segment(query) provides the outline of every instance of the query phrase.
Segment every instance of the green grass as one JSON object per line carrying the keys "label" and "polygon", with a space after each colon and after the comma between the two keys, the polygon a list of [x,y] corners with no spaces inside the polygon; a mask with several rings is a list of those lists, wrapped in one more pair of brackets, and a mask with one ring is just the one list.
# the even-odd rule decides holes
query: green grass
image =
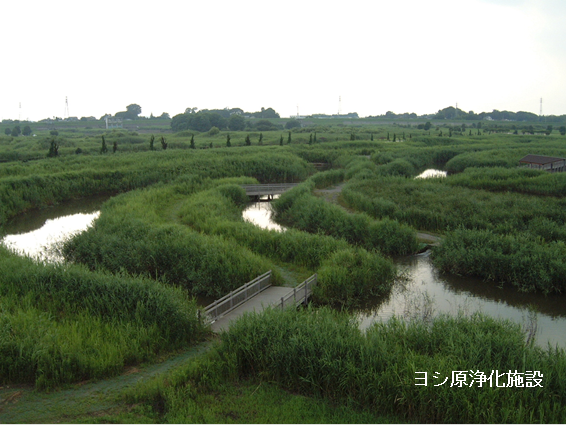
{"label": "green grass", "polygon": [[[366,332],[360,331],[351,316],[326,309],[298,311],[267,310],[260,314],[245,315],[221,336],[220,344],[205,355],[165,376],[140,385],[127,393],[125,400],[143,420],[158,422],[319,422],[317,414],[326,422],[373,422],[494,423],[558,423],[565,418],[565,351],[557,349],[544,350],[526,342],[521,326],[480,315],[436,318],[430,321],[393,319],[377,324]],[[516,387],[498,388],[486,384],[463,387],[451,386],[452,371],[484,371],[488,377],[491,371],[540,371],[543,377],[543,388]],[[423,375],[415,372],[428,372],[428,386],[415,385]],[[434,376],[450,379],[446,385],[439,385]]]}
{"label": "green grass", "polygon": [[33,383],[39,388],[48,388],[88,379],[97,379],[118,374],[127,366],[154,359],[158,354],[184,347],[201,339],[206,331],[198,318],[196,303],[182,290],[168,287],[156,281],[102,273],[93,273],[80,266],[70,265],[45,265],[8,253],[4,248],[0,248],[0,383]]}

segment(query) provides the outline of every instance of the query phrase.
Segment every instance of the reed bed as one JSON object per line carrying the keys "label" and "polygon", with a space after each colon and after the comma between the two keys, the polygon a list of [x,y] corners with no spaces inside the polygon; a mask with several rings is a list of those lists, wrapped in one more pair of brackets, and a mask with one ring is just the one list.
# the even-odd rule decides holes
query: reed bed
{"label": "reed bed", "polygon": [[52,388],[64,384],[90,379],[97,379],[121,373],[126,366],[154,359],[159,354],[178,349],[201,339],[206,331],[198,318],[196,304],[183,290],[169,287],[157,281],[89,271],[82,267],[73,265],[45,265],[9,253],[0,247],[0,381],[4,383],[33,383],[40,389]]}
{"label": "reed bed", "polygon": [[195,179],[215,179],[236,176],[250,176],[262,182],[290,182],[305,179],[312,169],[305,161],[286,152],[264,152],[260,154],[255,150],[243,150],[236,152],[226,149],[218,149],[213,152],[188,150],[183,151],[146,152],[113,156],[107,155],[45,159],[25,164],[11,164],[5,167],[0,167],[0,225],[15,215],[27,210],[61,202],[65,200],[103,193],[117,193],[148,186],[160,182],[170,182],[184,175],[193,175]]}
{"label": "reed bed", "polygon": [[502,192],[508,191],[541,196],[547,196],[564,197],[566,192],[566,186],[565,175],[562,173],[551,173],[541,170],[525,168],[496,168],[467,168],[461,173],[450,177],[447,181],[448,185],[458,186],[491,191]]}
{"label": "reed bed", "polygon": [[[257,377],[263,380],[276,382],[287,390],[322,397],[336,403],[347,403],[369,411],[396,415],[408,421],[447,423],[479,423],[524,422],[551,423],[563,422],[565,415],[565,351],[551,348],[544,350],[525,342],[525,336],[518,325],[475,314],[469,317],[438,317],[429,323],[419,320],[407,322],[396,318],[375,325],[365,333],[360,331],[351,317],[323,309],[298,312],[269,310],[261,314],[244,316],[222,335],[221,355],[234,365],[240,377]],[[542,388],[515,387],[499,388],[484,386],[451,387],[451,381],[439,386],[445,376],[452,381],[453,371],[472,371],[488,372],[497,370],[501,373],[515,370],[522,373],[537,370],[545,378]],[[427,386],[417,386],[422,375],[415,372],[428,372],[429,382]],[[432,377],[436,373],[443,377],[438,381]]]}
{"label": "reed bed", "polygon": [[541,226],[540,220],[545,219],[555,229],[552,233],[559,239],[564,238],[565,210],[565,197],[546,197],[510,192],[491,192],[484,190],[472,189],[451,183],[453,178],[463,181],[457,175],[442,179],[438,178],[428,179],[412,179],[397,177],[378,177],[362,180],[352,180],[343,188],[342,199],[347,206],[366,213],[377,219],[387,217],[407,224],[417,229],[441,232],[461,226],[471,229],[486,229],[502,234],[521,231],[533,232],[533,227],[537,228]]}
{"label": "reed bed", "polygon": [[432,258],[435,265],[442,271],[460,275],[470,275],[480,277],[487,281],[510,284],[523,292],[540,291],[544,293],[565,293],[566,280],[565,275],[565,241],[554,241],[547,243],[540,239],[535,241],[527,235],[500,235],[487,230],[474,230],[461,228],[446,234],[443,244],[433,249]]}
{"label": "reed bed", "polygon": [[282,223],[310,233],[322,233],[339,239],[343,239],[353,245],[362,247],[368,250],[377,250],[387,255],[405,255],[417,251],[418,245],[415,233],[409,226],[401,224],[395,220],[388,219],[380,220],[372,220],[367,214],[351,214],[339,207],[331,204],[310,194],[315,185],[311,179],[306,182],[285,193],[278,199],[273,202],[276,220]]}

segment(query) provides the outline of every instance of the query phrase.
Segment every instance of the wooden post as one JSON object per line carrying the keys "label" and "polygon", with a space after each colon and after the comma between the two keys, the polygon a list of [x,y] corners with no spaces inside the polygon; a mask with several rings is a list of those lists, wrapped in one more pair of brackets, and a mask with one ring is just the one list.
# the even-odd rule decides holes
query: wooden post
{"label": "wooden post", "polygon": [[284,299],[285,298],[281,297],[281,303],[282,311],[284,308]]}

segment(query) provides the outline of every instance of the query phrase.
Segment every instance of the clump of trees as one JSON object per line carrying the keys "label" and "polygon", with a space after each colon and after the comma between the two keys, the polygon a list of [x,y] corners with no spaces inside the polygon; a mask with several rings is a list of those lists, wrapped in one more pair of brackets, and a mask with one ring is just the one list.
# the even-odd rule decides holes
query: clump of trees
{"label": "clump of trees", "polygon": [[134,120],[137,119],[142,110],[140,105],[135,104],[131,104],[126,107],[126,111],[117,112],[114,117],[125,119],[130,119]]}
{"label": "clump of trees", "polygon": [[[220,130],[242,131],[249,127],[261,131],[268,131],[282,128],[267,120],[281,117],[273,108],[261,108],[261,111],[252,113],[246,112],[239,108],[210,110],[206,109],[197,111],[197,108],[187,108],[183,114],[179,114],[173,117],[171,123],[172,130],[176,132],[187,130],[191,130],[203,132],[209,131],[212,127],[216,127]],[[246,117],[251,118],[262,118],[257,122],[253,123],[246,121]]]}

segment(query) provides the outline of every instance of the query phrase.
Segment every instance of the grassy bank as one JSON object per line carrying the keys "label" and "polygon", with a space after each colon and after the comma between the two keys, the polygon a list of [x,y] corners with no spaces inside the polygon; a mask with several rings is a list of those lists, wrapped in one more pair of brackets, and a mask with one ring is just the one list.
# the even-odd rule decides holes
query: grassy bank
{"label": "grassy bank", "polygon": [[[352,417],[363,419],[362,412],[381,421],[388,420],[443,423],[561,423],[565,416],[565,350],[543,350],[525,342],[525,336],[519,326],[478,315],[437,318],[430,322],[395,319],[379,324],[365,332],[360,331],[350,316],[323,309],[298,312],[269,310],[259,315],[249,315],[242,318],[227,332],[222,334],[220,344],[204,357],[167,376],[141,386],[129,393],[127,400],[158,422],[191,422],[206,417],[201,406],[214,394],[222,399],[231,392],[231,388],[243,386],[243,393],[248,394],[251,380],[259,388],[267,384],[271,392],[274,385],[291,393],[305,395],[307,405],[318,406],[319,400],[330,402],[339,409],[352,409],[356,414]],[[528,378],[517,385],[508,386],[508,371],[517,371]],[[487,378],[497,369],[500,376],[497,389],[495,379],[480,386],[478,380],[482,371]],[[542,387],[528,387],[525,383],[536,384],[527,371],[539,371],[542,377]],[[467,385],[457,383],[453,371],[463,371]],[[291,409],[280,421],[286,422],[297,413]],[[428,372],[428,386],[421,385],[424,374],[418,372]],[[255,415],[246,406],[242,414]]]}
{"label": "grassy bank", "polygon": [[73,265],[61,266],[38,264],[29,259],[18,257],[0,247],[0,372],[0,382],[5,383],[33,383],[39,388],[50,388],[69,383],[91,379],[97,379],[121,373],[126,366],[155,359],[157,355],[183,347],[204,337],[204,327],[198,320],[196,304],[182,290],[169,287],[157,281],[89,271],[82,267]]}

